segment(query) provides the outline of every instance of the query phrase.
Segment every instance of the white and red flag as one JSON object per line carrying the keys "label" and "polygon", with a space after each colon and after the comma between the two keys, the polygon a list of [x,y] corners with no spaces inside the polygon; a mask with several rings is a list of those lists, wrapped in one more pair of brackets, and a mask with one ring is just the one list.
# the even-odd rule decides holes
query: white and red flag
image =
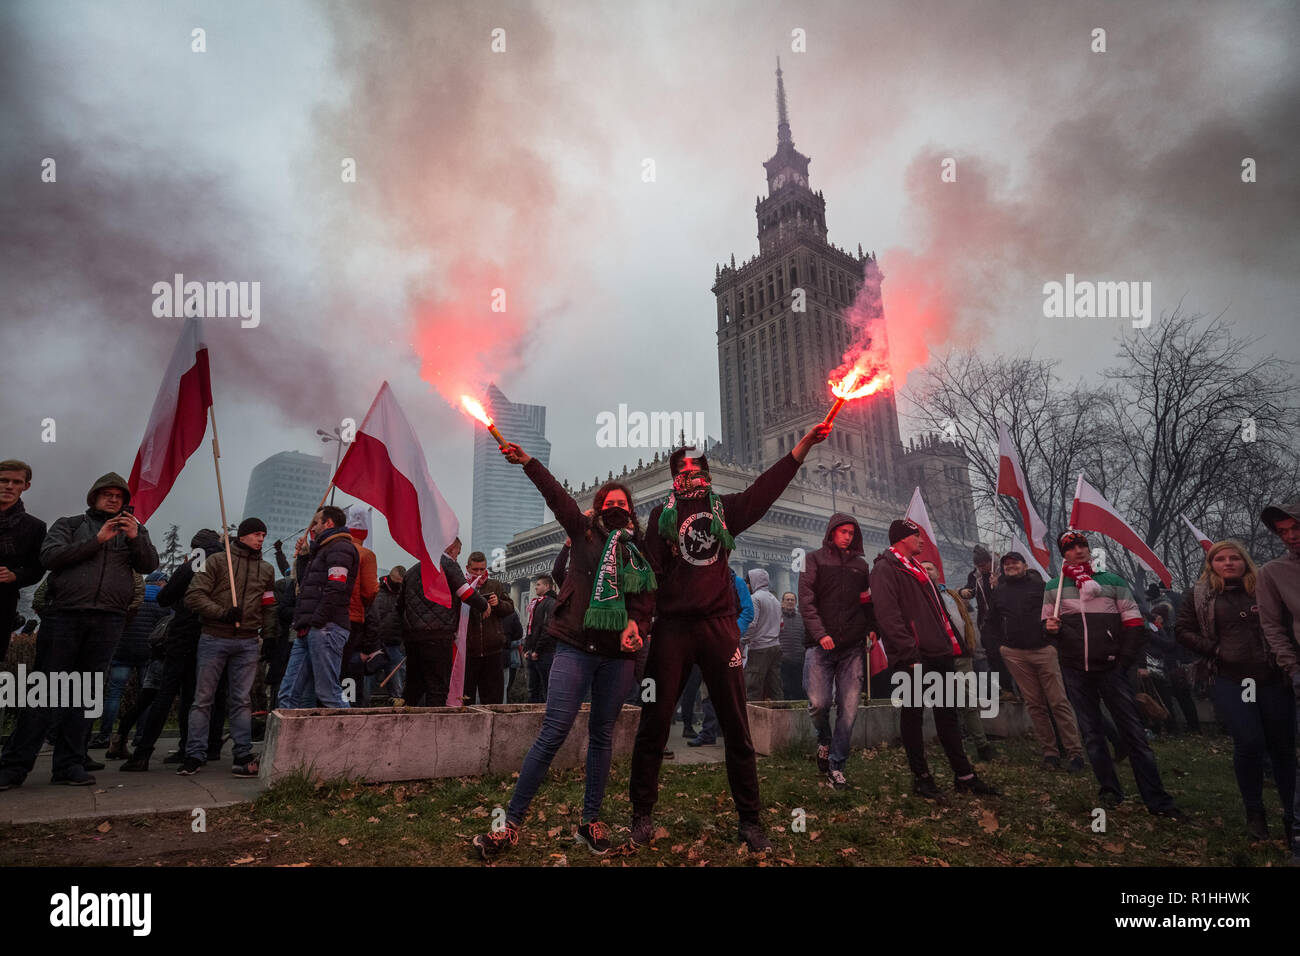
{"label": "white and red flag", "polygon": [[1047,528],[1031,503],[1028,485],[1018,456],[1005,427],[998,422],[999,450],[998,478],[996,490],[998,494],[1012,497],[1016,499],[1029,545],[1029,550],[1042,568],[1050,566],[1050,552],[1045,543]]}
{"label": "white and red flag", "polygon": [[[456,640],[453,656],[453,661],[446,706],[451,707],[460,707],[463,703],[463,696],[467,634],[469,615],[476,612],[467,603],[461,603]],[[486,572],[466,582],[457,593],[463,602],[487,577]],[[498,703],[494,701],[485,701],[482,703]]]}
{"label": "white and red flag", "polygon": [[1193,535],[1198,541],[1204,550],[1208,552],[1214,543],[1188,519],[1185,514],[1179,514]]}
{"label": "white and red flag", "polygon": [[420,562],[424,596],[429,600],[447,608],[452,605],[452,594],[438,559],[459,533],[458,520],[430,477],[421,443],[392,393],[389,383],[384,382],[341,462],[332,482],[338,489],[378,509],[387,519],[392,540]]}
{"label": "white and red flag", "polygon": [[1099,532],[1113,539],[1132,553],[1137,561],[1158,577],[1166,588],[1171,586],[1173,576],[1151,549],[1117,512],[1097,489],[1090,485],[1080,473],[1070,519],[1070,528],[1079,530]]}
{"label": "white and red flag", "polygon": [[135,516],[143,524],[155,513],[169,492],[187,460],[202,442],[207,426],[208,410],[213,403],[207,350],[200,338],[198,319],[188,318],[184,323],[155,400],[142,442],[137,453],[128,484]]}
{"label": "white and red flag", "polygon": [[943,565],[936,542],[937,541],[919,486],[916,487],[904,517],[918,525],[922,531],[923,548],[917,560],[933,562],[939,572],[940,580],[945,580]]}

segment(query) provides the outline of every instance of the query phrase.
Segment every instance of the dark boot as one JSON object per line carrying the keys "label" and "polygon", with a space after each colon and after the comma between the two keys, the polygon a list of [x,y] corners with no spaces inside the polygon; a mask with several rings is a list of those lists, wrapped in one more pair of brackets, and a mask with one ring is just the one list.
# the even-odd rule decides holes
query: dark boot
{"label": "dark boot", "polygon": [[1246,828],[1248,832],[1254,840],[1268,840],[1268,832],[1265,814],[1262,812],[1256,812],[1248,813],[1246,819]]}
{"label": "dark boot", "polygon": [[933,801],[939,804],[948,804],[948,798],[938,787],[932,775],[928,774],[923,776],[914,776],[913,790],[914,794]]}
{"label": "dark boot", "polygon": [[151,749],[137,748],[135,752],[119,767],[119,770],[127,772],[147,772],[149,768],[149,761],[151,753]]}
{"label": "dark boot", "polygon": [[114,735],[105,754],[105,760],[124,760],[128,758],[130,754],[126,747],[124,739],[121,735]]}
{"label": "dark boot", "polygon": [[1000,796],[1000,791],[983,781],[977,775],[973,775],[966,779],[957,778],[955,782],[955,788],[958,793],[966,792],[983,796]]}

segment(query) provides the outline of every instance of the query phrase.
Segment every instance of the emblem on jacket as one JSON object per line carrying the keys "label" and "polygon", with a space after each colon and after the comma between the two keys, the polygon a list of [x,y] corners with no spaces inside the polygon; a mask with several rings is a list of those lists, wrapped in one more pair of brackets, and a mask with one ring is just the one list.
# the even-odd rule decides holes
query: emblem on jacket
{"label": "emblem on jacket", "polygon": [[689,563],[701,566],[711,565],[717,561],[721,549],[718,539],[710,531],[713,514],[709,511],[702,511],[685,520],[679,528],[679,545],[682,556]]}

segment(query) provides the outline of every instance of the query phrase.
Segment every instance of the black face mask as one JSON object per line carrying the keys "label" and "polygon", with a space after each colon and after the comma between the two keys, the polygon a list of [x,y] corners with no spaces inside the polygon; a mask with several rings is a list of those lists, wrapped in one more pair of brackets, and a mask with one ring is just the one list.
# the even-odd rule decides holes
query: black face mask
{"label": "black face mask", "polygon": [[608,528],[616,530],[626,528],[631,522],[632,517],[629,511],[621,507],[611,506],[602,510],[600,514],[603,524]]}

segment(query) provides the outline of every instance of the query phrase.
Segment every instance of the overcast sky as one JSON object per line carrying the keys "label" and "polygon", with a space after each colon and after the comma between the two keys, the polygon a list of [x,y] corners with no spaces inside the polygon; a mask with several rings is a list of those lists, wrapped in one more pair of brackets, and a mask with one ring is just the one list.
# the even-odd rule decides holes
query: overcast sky
{"label": "overcast sky", "polygon": [[[654,452],[596,447],[596,415],[626,402],[632,410],[704,412],[709,433],[719,434],[713,281],[715,264],[757,253],[753,199],[766,191],[761,163],[775,150],[774,60],[783,58],[794,144],[812,158],[811,185],[825,193],[830,241],[879,253],[890,336],[903,377],[932,349],[956,345],[1061,357],[1069,375],[1092,379],[1110,362],[1127,319],[1044,319],[1042,284],[1064,278],[1151,281],[1156,309],[1227,313],[1268,352],[1293,361],[1300,273],[1297,16],[1294,3],[1097,2],[825,3],[512,3],[96,2],[6,3],[0,16],[3,321],[0,457],[24,457],[37,471],[27,508],[47,520],[80,510],[88,483],[109,468],[128,474],[177,329],[152,314],[152,285],[182,272],[188,280],[261,282],[261,326],[244,329],[236,318],[206,321],[229,512],[239,518],[250,467],[277,450],[322,451],[313,432],[362,414],[385,378],[417,425],[437,484],[470,532],[471,425],[444,397],[495,379],[512,400],[546,405],[554,471],[578,483]],[[215,483],[205,445],[149,527],[217,525]],[[402,559],[381,532],[380,565]],[[57,420],[57,441],[40,442],[44,418]],[[1258,182],[1242,183],[1243,158],[1255,159]],[[44,158],[57,161],[57,182],[40,181]],[[941,182],[941,161],[956,159],[956,182]],[[341,181],[343,160],[356,160],[356,183]],[[490,311],[495,288],[506,290],[506,312]],[[194,28],[205,30],[206,53],[192,51]],[[1096,27],[1105,29],[1106,52],[1092,52]],[[493,29],[504,29],[505,52],[492,52]],[[806,52],[792,50],[793,30],[804,30]]]}

